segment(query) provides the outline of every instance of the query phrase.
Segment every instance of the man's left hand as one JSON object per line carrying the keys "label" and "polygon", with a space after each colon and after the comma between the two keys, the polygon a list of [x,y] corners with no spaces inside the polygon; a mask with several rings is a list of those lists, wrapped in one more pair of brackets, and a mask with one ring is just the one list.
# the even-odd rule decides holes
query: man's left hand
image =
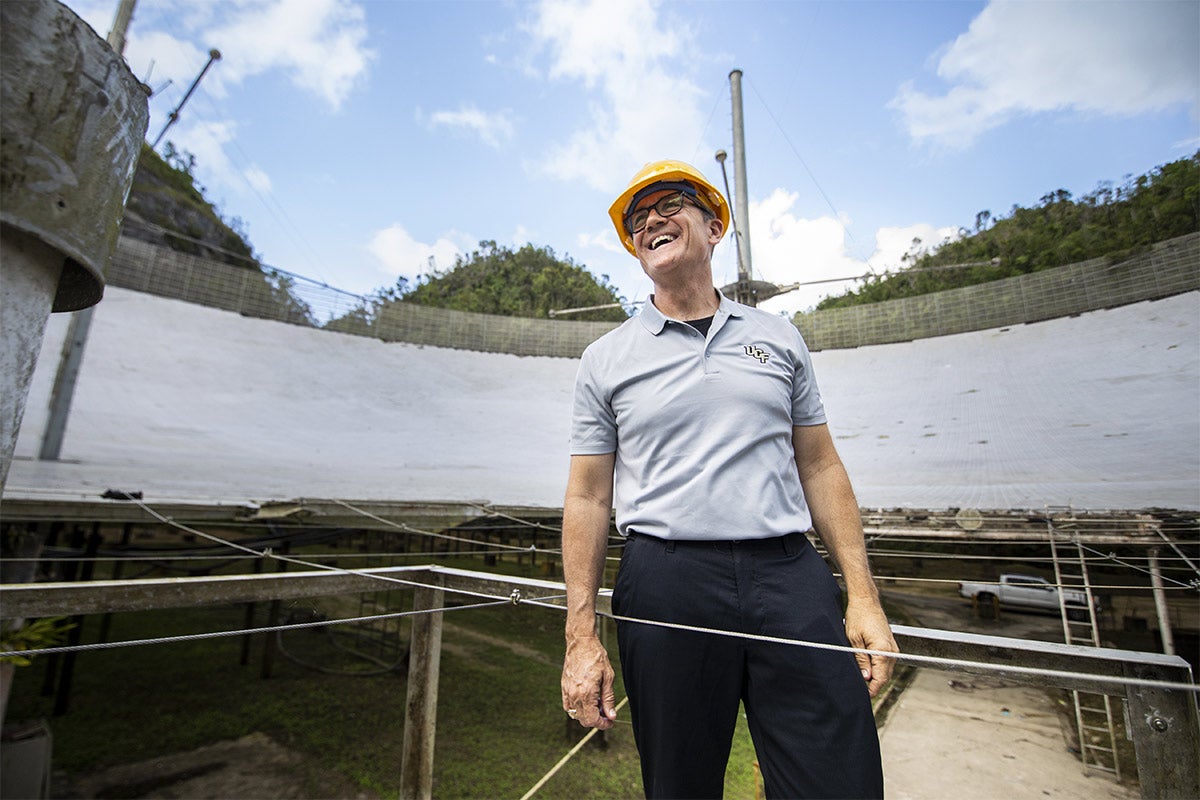
{"label": "man's left hand", "polygon": [[[851,646],[857,648],[889,652],[900,652],[879,602],[858,602],[850,601],[845,614],[846,633]],[[855,655],[871,697],[875,697],[881,688],[891,677],[895,660],[888,656],[857,653]]]}

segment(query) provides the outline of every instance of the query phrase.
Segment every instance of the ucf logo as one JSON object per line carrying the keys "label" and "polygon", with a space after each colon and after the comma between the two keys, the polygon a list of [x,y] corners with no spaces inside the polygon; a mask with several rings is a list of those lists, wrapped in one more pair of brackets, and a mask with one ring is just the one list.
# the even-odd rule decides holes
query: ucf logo
{"label": "ucf logo", "polygon": [[744,351],[747,355],[757,359],[762,363],[765,364],[770,357],[770,354],[766,351],[754,345],[744,345]]}

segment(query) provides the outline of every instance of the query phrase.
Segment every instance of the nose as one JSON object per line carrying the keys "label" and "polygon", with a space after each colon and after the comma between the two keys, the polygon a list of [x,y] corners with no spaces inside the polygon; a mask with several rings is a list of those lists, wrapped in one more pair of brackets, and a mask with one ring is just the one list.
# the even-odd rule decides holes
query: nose
{"label": "nose", "polygon": [[648,209],[648,213],[645,230],[649,230],[654,225],[665,222],[666,217],[660,214],[656,205],[653,205]]}

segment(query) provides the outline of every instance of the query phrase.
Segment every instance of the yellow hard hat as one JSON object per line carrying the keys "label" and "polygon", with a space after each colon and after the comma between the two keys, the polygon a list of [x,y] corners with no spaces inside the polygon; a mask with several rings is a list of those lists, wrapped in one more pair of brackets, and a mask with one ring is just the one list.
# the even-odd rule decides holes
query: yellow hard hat
{"label": "yellow hard hat", "polygon": [[696,189],[698,199],[710,209],[721,221],[723,228],[722,237],[730,226],[730,210],[722,193],[705,178],[696,168],[682,161],[670,160],[661,160],[646,164],[634,176],[626,188],[610,207],[609,215],[625,248],[632,254],[636,255],[632,235],[626,228],[625,217],[637,195],[647,188],[659,183],[673,183],[686,182]]}

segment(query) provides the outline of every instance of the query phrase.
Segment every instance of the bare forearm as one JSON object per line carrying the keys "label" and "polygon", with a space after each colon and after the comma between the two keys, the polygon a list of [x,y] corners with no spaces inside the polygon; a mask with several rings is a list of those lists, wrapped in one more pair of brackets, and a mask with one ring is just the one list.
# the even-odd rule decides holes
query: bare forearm
{"label": "bare forearm", "polygon": [[595,636],[595,600],[603,578],[613,496],[613,473],[615,456],[608,454],[592,456],[573,456],[564,503],[563,534],[562,538],[564,577],[567,587],[567,610],[566,633],[568,641],[579,636]]}
{"label": "bare forearm", "polygon": [[875,653],[858,652],[855,656],[871,696],[875,696],[892,675],[893,659],[878,652],[897,652],[897,647],[870,572],[859,509],[848,475],[837,453],[826,425],[793,428],[793,437],[798,473],[816,530],[842,574],[847,592],[845,619],[847,640],[854,647]]}
{"label": "bare forearm", "polygon": [[870,571],[859,509],[849,478],[842,464],[838,461],[809,476],[803,483],[815,529],[842,575],[846,586],[848,598],[852,603],[862,600],[878,603],[878,593]]}
{"label": "bare forearm", "polygon": [[595,600],[603,579],[610,515],[610,508],[584,498],[568,498],[564,509],[563,532],[563,560],[564,576],[567,587],[567,610],[566,635],[568,639],[595,634]]}
{"label": "bare forearm", "polygon": [[616,715],[614,688],[614,673],[604,646],[596,634],[595,600],[603,578],[613,494],[614,455],[573,456],[564,505],[563,534],[563,562],[567,593],[566,649],[561,683],[563,709],[585,727],[607,729],[613,726]]}

